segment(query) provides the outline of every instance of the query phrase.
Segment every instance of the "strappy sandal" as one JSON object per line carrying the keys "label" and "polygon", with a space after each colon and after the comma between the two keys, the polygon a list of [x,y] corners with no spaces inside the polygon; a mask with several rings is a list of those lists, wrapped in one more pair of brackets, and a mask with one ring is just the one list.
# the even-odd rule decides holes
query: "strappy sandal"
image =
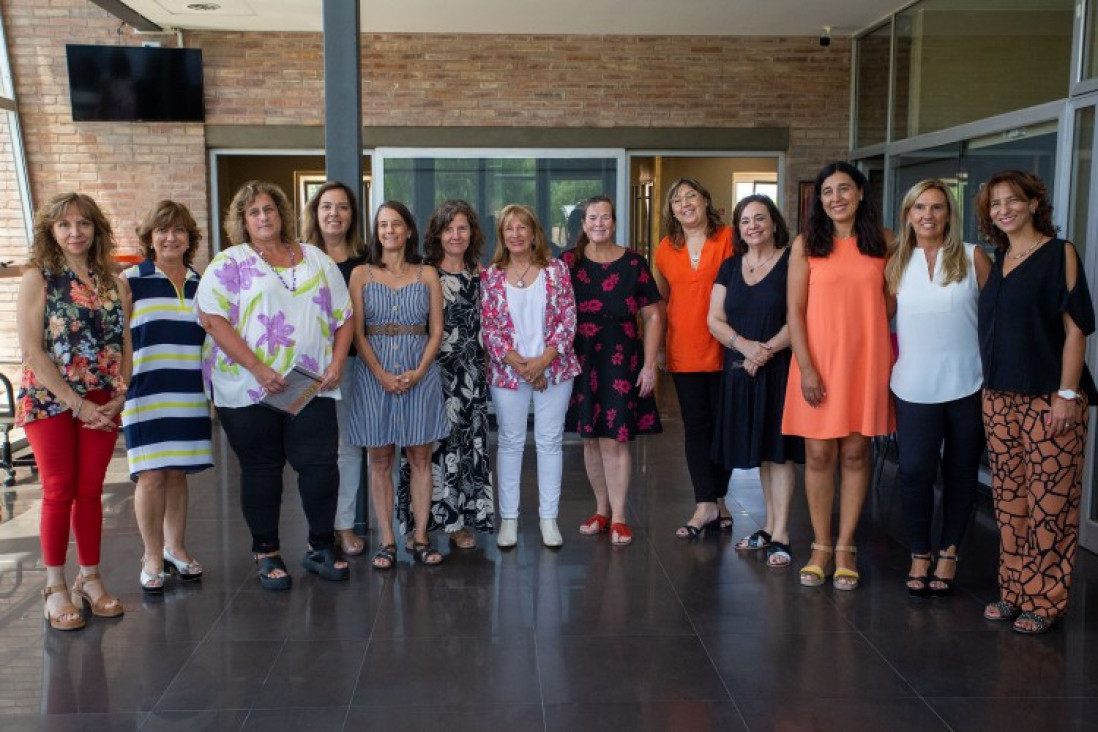
{"label": "strappy sandal", "polygon": [[[143,555],[141,559],[141,568],[139,576],[140,585],[144,593],[149,594],[162,594],[164,590],[167,573],[163,560],[155,556]],[[153,573],[149,573],[145,571],[145,565],[150,562],[154,562],[158,564],[158,570]]]}
{"label": "strappy sandal", "polygon": [[365,550],[366,546],[366,542],[356,534],[353,529],[336,529],[335,534],[339,544],[340,549],[345,556],[357,556],[362,554]]}
{"label": "strappy sandal", "polygon": [[[856,570],[838,567],[836,567],[832,580],[835,589],[843,591],[853,591],[859,586],[860,580],[860,575]],[[857,547],[852,545],[835,545],[835,551],[850,553],[856,556],[857,552]]]}
{"label": "strappy sandal", "polygon": [[595,535],[608,532],[610,530],[611,518],[600,514],[596,513],[580,525],[579,532],[582,535]]}
{"label": "strappy sandal", "polygon": [[[86,623],[79,609],[71,603],[71,598],[55,612],[51,613],[48,607],[48,598],[54,594],[63,594],[68,596],[67,587],[63,584],[44,587],[41,591],[44,602],[44,617],[49,623],[52,628],[63,631],[70,631],[84,628]],[[69,615],[69,620],[63,619]]]}
{"label": "strappy sandal", "polygon": [[1015,620],[1021,613],[1020,608],[1004,600],[998,600],[985,606],[983,616],[985,620],[996,622],[1009,622]]}
{"label": "strappy sandal", "polygon": [[611,536],[610,541],[613,546],[625,546],[631,544],[633,540],[632,532],[627,524],[619,522],[615,522],[611,526],[610,532]]}
{"label": "strappy sandal", "polygon": [[719,515],[716,521],[716,529],[722,533],[732,533],[734,526],[734,518],[730,515]]}
{"label": "strappy sandal", "polygon": [[[388,544],[386,545],[381,545],[378,550],[373,556],[372,561],[372,565],[373,569],[381,571],[387,571],[395,568],[396,558],[396,544]],[[385,562],[383,565],[378,562]]]}
{"label": "strappy sandal", "polygon": [[[270,591],[279,591],[291,589],[292,579],[284,562],[279,553],[260,557],[256,555],[255,559],[258,569],[258,577],[262,587]],[[270,576],[273,571],[280,571],[284,574],[278,577]]]}
{"label": "strappy sandal", "polygon": [[311,549],[306,552],[302,560],[302,565],[307,571],[317,574],[323,579],[331,581],[346,581],[350,575],[349,567],[345,566],[341,568],[335,566],[337,562],[343,561],[334,548],[330,546],[319,549]]}
{"label": "strappy sandal", "polygon": [[[823,585],[829,575],[827,568],[835,562],[833,558],[824,566],[814,564],[806,565],[800,569],[800,582],[802,586],[813,587],[818,587]],[[812,550],[824,552],[833,555],[834,551],[833,547],[812,542],[811,546]]]}
{"label": "strappy sandal", "polygon": [[[952,593],[955,577],[947,578],[942,577],[937,574],[938,568],[944,561],[949,561],[954,563],[954,574],[956,571],[957,555],[949,555],[939,552],[937,564],[933,573],[930,577],[928,586],[929,594],[935,598],[942,598],[947,597]],[[941,587],[934,587],[932,583],[938,583],[942,585]]]}
{"label": "strappy sandal", "polygon": [[[1031,611],[1027,611],[1020,614],[1014,622],[1011,628],[1016,632],[1031,635],[1037,635],[1046,633],[1054,627],[1055,621]],[[1027,627],[1026,623],[1030,623]]]}
{"label": "strappy sandal", "polygon": [[428,566],[436,566],[443,561],[443,555],[428,542],[414,542],[412,552],[414,560],[418,563]]}
{"label": "strappy sandal", "polygon": [[162,554],[164,563],[164,571],[167,573],[173,570],[178,574],[180,579],[185,582],[197,581],[202,579],[203,572],[203,568],[199,562],[192,560],[188,562],[181,560],[169,549],[165,547]]}
{"label": "strappy sandal", "polygon": [[764,530],[758,530],[749,536],[745,537],[737,542],[734,548],[739,551],[750,551],[764,549],[768,547],[772,542],[772,538],[770,534]]}
{"label": "strappy sandal", "polygon": [[918,598],[924,598],[931,595],[931,591],[929,583],[933,576],[934,565],[932,563],[932,557],[929,552],[922,554],[911,553],[912,562],[917,561],[915,560],[928,562],[927,573],[921,576],[909,574],[906,579],[906,586],[910,596]]}
{"label": "strappy sandal", "polygon": [[[102,582],[99,572],[95,571],[87,574],[80,573],[74,582],[71,591],[73,603],[81,608],[90,608],[93,615],[99,617],[117,617],[124,614],[123,604],[116,598],[108,594]],[[102,593],[98,599],[94,601],[85,588],[86,583],[99,581]]]}
{"label": "strappy sandal", "polygon": [[680,539],[696,539],[700,538],[710,531],[720,531],[720,523],[722,517],[719,516],[700,526],[695,526],[689,523],[689,522],[679,527],[676,531],[676,536]]}
{"label": "strappy sandal", "polygon": [[774,569],[783,569],[791,566],[792,562],[791,548],[789,544],[775,541],[772,541],[766,549],[767,561],[767,566]]}

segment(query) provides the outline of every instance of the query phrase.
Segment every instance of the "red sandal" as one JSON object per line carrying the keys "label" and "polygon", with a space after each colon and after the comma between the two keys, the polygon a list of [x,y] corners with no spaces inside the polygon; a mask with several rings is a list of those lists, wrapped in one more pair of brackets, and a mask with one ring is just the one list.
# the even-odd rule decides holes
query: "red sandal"
{"label": "red sandal", "polygon": [[611,521],[610,517],[596,513],[580,525],[579,529],[579,533],[583,535],[594,535],[608,532],[610,529]]}
{"label": "red sandal", "polygon": [[611,544],[617,546],[625,546],[631,543],[633,539],[632,533],[628,525],[624,523],[615,522],[611,526],[610,530],[611,536]]}

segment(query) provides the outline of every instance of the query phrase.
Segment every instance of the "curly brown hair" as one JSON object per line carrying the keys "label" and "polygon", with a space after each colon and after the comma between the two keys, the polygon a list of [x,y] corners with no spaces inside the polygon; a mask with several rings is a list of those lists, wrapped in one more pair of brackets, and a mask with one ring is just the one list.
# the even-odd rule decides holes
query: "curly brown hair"
{"label": "curly brown hair", "polygon": [[1037,205],[1032,217],[1033,228],[1040,234],[1051,237],[1058,236],[1059,229],[1052,221],[1052,206],[1049,199],[1047,186],[1036,174],[1019,170],[1006,170],[992,175],[981,187],[976,197],[977,221],[981,236],[993,245],[1000,256],[1006,252],[1009,247],[1009,238],[993,222],[990,215],[991,190],[1001,184],[1005,184],[1017,195],[1029,202],[1036,201]]}
{"label": "curly brown hair", "polygon": [[34,232],[30,261],[33,266],[51,274],[59,274],[67,267],[63,251],[53,234],[53,226],[68,215],[70,208],[74,208],[83,216],[92,222],[95,234],[87,255],[87,262],[89,270],[96,280],[100,292],[115,291],[117,286],[114,278],[111,253],[116,243],[110,223],[94,200],[85,194],[70,192],[56,195],[38,210],[35,217]]}
{"label": "curly brown hair", "polygon": [[476,272],[484,242],[484,235],[477,216],[471,205],[463,200],[448,200],[438,206],[429,220],[424,240],[424,262],[436,266],[445,258],[441,242],[441,235],[457,215],[464,215],[469,225],[469,244],[464,253],[463,260],[465,269],[470,272]]}
{"label": "curly brown hair", "polygon": [[242,185],[237,191],[229,205],[225,218],[225,231],[233,245],[249,242],[249,236],[246,226],[246,210],[259,195],[266,194],[271,198],[281,219],[281,238],[284,243],[291,244],[295,242],[295,226],[292,208],[286,195],[277,184],[259,180],[251,180]]}
{"label": "curly brown hair", "polygon": [[202,237],[194,218],[188,208],[183,204],[169,200],[160,200],[144,217],[135,230],[141,245],[143,255],[151,261],[155,261],[156,253],[152,243],[152,235],[158,229],[166,229],[176,226],[182,226],[188,233],[188,246],[183,256],[183,264],[189,267],[192,263]]}

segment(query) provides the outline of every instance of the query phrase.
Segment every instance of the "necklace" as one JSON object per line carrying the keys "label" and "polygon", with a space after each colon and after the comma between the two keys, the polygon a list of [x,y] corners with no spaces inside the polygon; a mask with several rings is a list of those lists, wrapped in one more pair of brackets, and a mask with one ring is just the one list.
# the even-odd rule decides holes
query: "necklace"
{"label": "necklace", "polygon": [[515,283],[517,287],[522,288],[526,287],[525,277],[533,265],[532,260],[531,263],[526,266],[522,273],[519,277],[517,282]]}
{"label": "necklace", "polygon": [[1024,251],[1017,254],[1009,254],[1010,259],[1018,260],[1023,259],[1033,252],[1042,242],[1044,236],[1043,234],[1039,234],[1037,239],[1034,244]]}
{"label": "necklace", "polygon": [[288,285],[280,273],[268,259],[266,254],[260,249],[252,244],[252,247],[259,255],[276,276],[280,282],[286,289],[292,293],[296,293],[296,271],[295,267],[296,263],[293,248],[288,244],[284,244],[289,256],[290,263],[289,267],[291,275],[291,281]]}
{"label": "necklace", "polygon": [[779,250],[775,248],[775,249],[767,259],[761,262],[757,262],[754,266],[747,262],[746,257],[744,261],[748,266],[749,274],[754,274],[755,270],[764,267],[774,259]]}

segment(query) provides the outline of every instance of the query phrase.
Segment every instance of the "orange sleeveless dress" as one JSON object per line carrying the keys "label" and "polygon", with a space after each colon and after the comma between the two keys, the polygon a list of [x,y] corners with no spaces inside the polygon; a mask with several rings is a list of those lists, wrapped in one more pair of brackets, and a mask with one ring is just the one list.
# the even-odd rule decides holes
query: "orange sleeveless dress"
{"label": "orange sleeveless dress", "polygon": [[858,251],[856,238],[835,239],[832,255],[824,258],[808,257],[809,275],[806,327],[809,350],[826,392],[825,400],[814,409],[804,399],[801,387],[801,373],[795,358],[791,365],[783,416],[783,433],[815,439],[834,439],[857,433],[867,436],[887,435],[895,430],[889,381],[893,357],[884,294],[884,259],[865,256]]}

